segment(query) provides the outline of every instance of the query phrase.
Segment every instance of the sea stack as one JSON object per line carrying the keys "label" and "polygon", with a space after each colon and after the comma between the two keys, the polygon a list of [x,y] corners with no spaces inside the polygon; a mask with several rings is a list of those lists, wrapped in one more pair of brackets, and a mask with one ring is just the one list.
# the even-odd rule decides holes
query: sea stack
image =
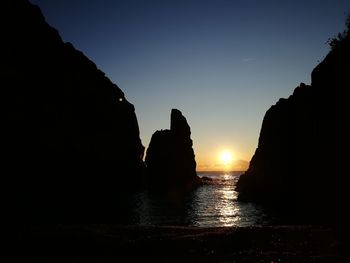
{"label": "sea stack", "polygon": [[134,106],[128,102],[122,90],[108,79],[83,53],[75,49],[72,44],[63,42],[57,30],[47,24],[39,8],[24,0],[5,1],[3,8],[7,19],[3,33],[2,78],[2,87],[6,92],[6,122],[3,126],[6,134],[6,160],[8,177],[16,178],[14,196],[24,196],[18,200],[20,208],[26,209],[25,216],[33,214],[42,219],[51,212],[52,219],[69,218],[74,215],[82,215],[87,212],[96,216],[102,215],[104,211],[116,211],[109,206],[115,203],[115,195],[126,189],[133,189],[142,182],[143,158],[144,148],[141,143]]}
{"label": "sea stack", "polygon": [[332,49],[322,62],[313,71],[311,77],[312,81],[311,85],[300,84],[288,99],[281,99],[267,111],[263,121],[258,145],[247,172],[240,177],[237,188],[239,195],[239,200],[257,202],[273,206],[281,210],[287,210],[294,211],[299,208],[306,214],[315,215],[316,219],[321,221],[344,220],[347,211],[348,191],[347,182],[349,173],[348,158],[350,135],[350,122],[348,106],[350,102],[348,92],[350,85],[350,45],[348,29],[338,40],[333,41]]}
{"label": "sea stack", "polygon": [[151,139],[147,152],[145,161],[147,168],[147,178],[150,188],[162,191],[186,191],[195,187],[199,179],[196,173],[196,164],[194,152],[192,146],[191,131],[186,119],[178,109],[172,109],[171,114],[171,119],[170,130],[159,130],[154,133]]}

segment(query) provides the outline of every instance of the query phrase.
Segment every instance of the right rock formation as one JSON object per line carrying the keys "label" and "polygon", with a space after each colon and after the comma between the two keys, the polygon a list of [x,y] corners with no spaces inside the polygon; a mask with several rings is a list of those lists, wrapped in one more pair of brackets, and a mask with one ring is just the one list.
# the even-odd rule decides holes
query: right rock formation
{"label": "right rock formation", "polygon": [[171,114],[171,124],[170,130],[165,130],[157,131],[153,134],[147,152],[145,160],[147,168],[147,172],[148,176],[147,180],[151,189],[154,189],[162,191],[184,191],[192,189],[198,183],[199,179],[196,173],[196,165],[194,152],[192,146],[192,141],[190,137],[191,133],[190,128],[185,118],[180,111],[176,109],[172,109]]}
{"label": "right rock formation", "polygon": [[256,202],[272,206],[281,210],[297,208],[323,219],[333,219],[337,220],[345,214],[348,197],[348,188],[346,182],[349,175],[348,158],[350,132],[349,103],[348,90],[350,86],[350,55],[349,34],[347,29],[340,38],[333,42],[332,49],[322,62],[312,71],[312,85],[301,84],[288,99],[281,99],[266,112],[262,125],[257,149],[250,163],[249,169],[240,177],[237,187],[239,200]]}

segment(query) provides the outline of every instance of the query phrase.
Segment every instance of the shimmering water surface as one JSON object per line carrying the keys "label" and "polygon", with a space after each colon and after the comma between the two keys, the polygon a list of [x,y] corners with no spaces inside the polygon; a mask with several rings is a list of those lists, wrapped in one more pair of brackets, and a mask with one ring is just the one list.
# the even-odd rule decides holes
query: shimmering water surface
{"label": "shimmering water surface", "polygon": [[134,223],[145,225],[151,224],[154,225],[188,225],[206,227],[231,226],[244,226],[263,225],[267,223],[266,215],[263,209],[255,204],[238,202],[237,199],[237,193],[234,189],[241,172],[231,172],[227,173],[215,172],[197,173],[200,177],[204,176],[212,178],[212,182],[207,185],[202,186],[185,196],[170,195],[166,197],[146,192],[141,193],[136,196],[134,200],[134,204],[138,204],[134,208]]}

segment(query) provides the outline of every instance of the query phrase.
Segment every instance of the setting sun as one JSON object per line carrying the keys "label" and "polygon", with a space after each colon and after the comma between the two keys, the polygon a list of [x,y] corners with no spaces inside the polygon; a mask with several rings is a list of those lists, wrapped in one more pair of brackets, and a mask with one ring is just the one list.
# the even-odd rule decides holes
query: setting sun
{"label": "setting sun", "polygon": [[220,159],[224,165],[228,165],[232,163],[233,159],[233,155],[232,152],[228,151],[224,151],[220,153]]}

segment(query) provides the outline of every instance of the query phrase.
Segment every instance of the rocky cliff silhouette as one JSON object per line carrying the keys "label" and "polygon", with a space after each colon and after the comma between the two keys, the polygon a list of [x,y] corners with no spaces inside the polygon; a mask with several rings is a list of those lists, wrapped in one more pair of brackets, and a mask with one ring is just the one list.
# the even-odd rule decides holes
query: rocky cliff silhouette
{"label": "rocky cliff silhouette", "polygon": [[198,184],[199,179],[196,173],[196,166],[195,157],[192,145],[190,126],[188,124],[186,119],[178,109],[172,109],[171,114],[171,119],[170,130],[166,130],[156,131],[152,136],[146,156],[145,161],[147,168],[148,179],[147,179],[150,189],[165,191],[186,191],[191,189]]}
{"label": "rocky cliff silhouette", "polygon": [[7,1],[3,6],[8,18],[2,38],[5,45],[2,49],[2,86],[6,93],[6,114],[8,118],[4,127],[6,134],[6,161],[10,168],[8,172],[12,178],[16,178],[15,187],[19,204],[26,215],[43,218],[48,215],[54,218],[69,218],[86,214],[104,214],[115,203],[116,195],[123,190],[136,187],[141,181],[144,148],[139,137],[139,129],[133,105],[127,101],[122,91],[114,84],[82,53],[74,48],[72,44],[63,42],[57,31],[47,24],[39,8],[24,0]]}
{"label": "rocky cliff silhouette", "polygon": [[333,48],[320,64],[312,72],[312,81],[311,85],[300,84],[288,99],[281,99],[266,112],[262,125],[258,145],[247,172],[240,177],[237,188],[239,192],[238,200],[258,202],[282,210],[296,211],[300,209],[306,214],[313,215],[315,220],[325,221],[342,219],[347,212],[348,190],[346,182],[349,172],[348,160],[349,152],[350,122],[348,106],[350,101],[347,94],[350,86],[350,76],[349,35],[347,30],[341,40]]}

